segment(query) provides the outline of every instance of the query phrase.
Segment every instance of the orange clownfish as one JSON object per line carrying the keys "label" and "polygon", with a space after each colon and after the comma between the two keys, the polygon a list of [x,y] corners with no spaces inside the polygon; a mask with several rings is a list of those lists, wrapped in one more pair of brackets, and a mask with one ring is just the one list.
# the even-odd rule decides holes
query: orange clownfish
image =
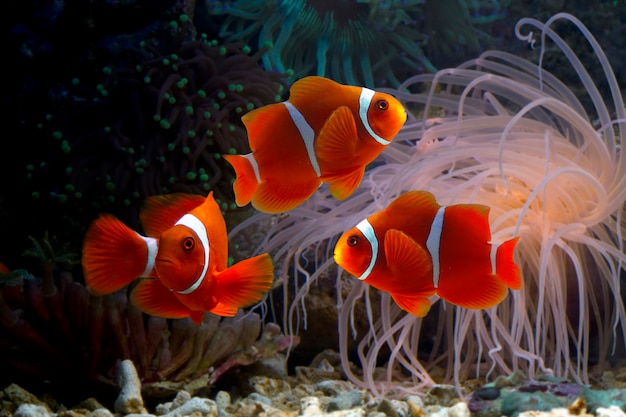
{"label": "orange clownfish", "polygon": [[131,300],[134,305],[145,313],[164,318],[181,318],[190,317],[197,325],[201,322],[206,311],[222,316],[234,316],[240,308],[260,301],[273,284],[273,263],[267,253],[237,263],[228,268],[228,245],[226,224],[212,193],[205,198],[198,195],[177,193],[167,195],[147,197],[140,213],[141,225],[148,236],[143,236],[128,227],[112,215],[103,214],[93,221],[84,238],[82,260],[86,286],[93,293],[101,295],[109,294],[121,289],[140,277],[145,277],[132,289]]}
{"label": "orange clownfish", "polygon": [[337,264],[352,275],[380,290],[388,292],[400,307],[416,316],[425,316],[432,306],[429,297],[436,295],[451,303],[465,308],[480,309],[492,307],[502,301],[507,293],[507,288],[520,289],[522,285],[519,267],[514,263],[513,254],[518,238],[514,238],[497,245],[490,243],[491,233],[488,221],[489,206],[474,204],[464,204],[440,206],[431,193],[423,191],[410,191],[397,198],[385,209],[367,218],[341,236],[334,250],[334,257]]}
{"label": "orange clownfish", "polygon": [[287,101],[262,107],[243,115],[242,120],[247,129],[251,153],[244,155],[224,155],[225,159],[233,166],[236,172],[236,179],[233,185],[237,204],[242,207],[250,202],[258,210],[269,213],[280,213],[295,208],[306,200],[324,183],[328,183],[330,192],[337,199],[345,199],[358,187],[364,174],[365,166],[376,158],[395,137],[407,119],[406,111],[400,102],[390,95],[361,87],[343,85],[319,76],[309,76],[296,81],[290,89],[290,96]]}

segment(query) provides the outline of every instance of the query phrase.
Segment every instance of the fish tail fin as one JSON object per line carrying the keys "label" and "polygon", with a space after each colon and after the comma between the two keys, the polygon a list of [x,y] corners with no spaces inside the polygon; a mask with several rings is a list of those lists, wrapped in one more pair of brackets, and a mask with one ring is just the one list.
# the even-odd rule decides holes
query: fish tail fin
{"label": "fish tail fin", "polygon": [[272,261],[269,255],[266,253],[255,257],[241,261],[221,272],[217,276],[217,284],[215,293],[215,297],[218,301],[217,305],[209,311],[212,313],[222,316],[234,316],[240,308],[245,307],[260,301],[263,297],[272,287],[274,276],[274,269]]}
{"label": "fish tail fin", "polygon": [[508,287],[515,290],[521,289],[522,285],[519,266],[515,263],[513,255],[517,243],[520,237],[516,237],[500,244],[497,249],[496,254],[496,274],[504,283]]}
{"label": "fish tail fin", "polygon": [[92,293],[100,295],[112,293],[126,286],[136,278],[151,273],[148,260],[156,254],[156,239],[143,237],[128,227],[113,215],[107,214],[102,214],[93,221],[86,233],[83,243],[83,249],[82,262],[86,286]]}
{"label": "fish tail fin", "polygon": [[233,188],[235,194],[236,204],[241,207],[247,205],[252,199],[256,191],[260,181],[258,173],[258,166],[252,154],[250,153],[245,155],[224,155],[224,157],[233,167],[236,173],[236,177]]}

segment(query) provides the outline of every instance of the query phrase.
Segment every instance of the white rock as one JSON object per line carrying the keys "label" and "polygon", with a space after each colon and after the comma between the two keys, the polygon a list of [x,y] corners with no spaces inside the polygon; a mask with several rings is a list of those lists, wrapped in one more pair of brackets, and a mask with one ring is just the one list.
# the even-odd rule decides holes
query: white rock
{"label": "white rock", "polygon": [[626,417],[626,414],[620,407],[613,405],[606,408],[602,407],[598,407],[596,410],[596,416],[599,417]]}
{"label": "white rock", "polygon": [[318,397],[310,396],[309,397],[305,397],[301,399],[301,416],[313,416],[320,415],[322,411],[321,410]]}
{"label": "white rock", "polygon": [[22,404],[17,408],[13,414],[14,417],[49,417],[53,414],[45,407],[40,405],[30,404]]}
{"label": "white rock", "polygon": [[571,417],[572,415],[567,408],[558,407],[548,411],[525,411],[519,413],[518,417]]}
{"label": "white rock", "polygon": [[90,417],[112,417],[114,416],[112,412],[111,414],[111,411],[105,408],[98,408],[90,413]]}
{"label": "white rock", "polygon": [[120,393],[116,400],[115,399],[114,408],[115,412],[123,415],[132,414],[147,414],[147,411],[144,406],[141,391],[141,382],[139,378],[135,367],[131,360],[125,360],[121,362],[118,375],[118,384],[120,387]]}
{"label": "white rock", "polygon": [[470,412],[468,407],[465,402],[459,402],[454,405],[450,407],[444,407],[435,412],[428,414],[432,417],[470,417]]}
{"label": "white rock", "polygon": [[199,417],[218,417],[218,409],[216,403],[212,400],[198,397],[194,397],[168,413],[162,415],[162,417],[181,417],[193,415]]}

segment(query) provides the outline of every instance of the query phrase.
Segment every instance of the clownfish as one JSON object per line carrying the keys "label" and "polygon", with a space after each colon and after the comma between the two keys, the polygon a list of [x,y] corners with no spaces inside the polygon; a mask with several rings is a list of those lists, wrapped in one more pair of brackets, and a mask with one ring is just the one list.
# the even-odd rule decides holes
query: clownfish
{"label": "clownfish", "polygon": [[234,316],[239,309],[260,301],[273,284],[274,270],[272,260],[267,253],[243,260],[228,268],[228,242],[226,225],[219,207],[211,192],[205,198],[198,195],[176,193],[167,195],[147,197],[140,213],[140,220],[146,236],[136,233],[111,214],[102,214],[91,223],[84,238],[82,262],[86,286],[90,292],[99,295],[109,294],[119,290],[141,277],[138,283],[132,289],[130,300],[137,308],[150,315],[167,318],[191,318],[197,325],[202,321],[205,311],[222,316]]}
{"label": "clownfish", "polygon": [[343,85],[319,76],[308,76],[297,81],[291,86],[289,100],[261,107],[243,115],[242,120],[247,130],[249,143],[252,152],[244,155],[223,155],[233,167],[237,176],[233,185],[237,206],[243,206],[251,202],[257,210],[269,213],[281,213],[292,209],[303,203],[324,183],[328,183],[330,193],[339,200],[347,198],[359,185],[364,174],[365,166],[376,158],[394,138],[407,119],[406,111],[400,102],[390,95],[361,87]]}
{"label": "clownfish", "polygon": [[388,292],[401,308],[416,316],[425,316],[431,308],[431,297],[437,296],[453,304],[470,309],[484,309],[497,305],[505,298],[508,288],[518,290],[522,285],[519,268],[512,257],[519,238],[514,238],[497,245],[491,243],[491,232],[488,220],[489,207],[476,204],[464,204],[440,206],[431,193],[424,191],[410,191],[397,198],[383,210],[363,220],[340,237],[334,249],[334,259],[339,266],[362,281],[380,290]]}

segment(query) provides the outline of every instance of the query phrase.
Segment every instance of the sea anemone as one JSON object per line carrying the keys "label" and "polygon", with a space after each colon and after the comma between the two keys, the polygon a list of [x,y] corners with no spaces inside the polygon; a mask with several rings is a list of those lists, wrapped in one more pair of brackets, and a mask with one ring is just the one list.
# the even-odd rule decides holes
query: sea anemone
{"label": "sea anemone", "polygon": [[[538,64],[506,52],[489,51],[457,67],[411,77],[392,91],[410,111],[409,120],[392,144],[366,172],[364,180],[352,197],[342,202],[334,201],[324,187],[302,206],[283,215],[271,217],[258,214],[230,231],[234,237],[245,231],[250,239],[259,231],[259,252],[272,252],[286,293],[283,317],[285,328],[294,333],[306,324],[305,298],[309,288],[322,278],[334,277],[337,284],[340,350],[344,371],[355,384],[385,396],[415,393],[434,383],[454,383],[459,389],[468,378],[493,378],[519,371],[531,378],[543,373],[565,378],[588,384],[596,372],[601,372],[626,332],[626,316],[620,290],[625,265],[623,216],[626,199],[626,160],[619,149],[626,136],[626,114],[620,89],[606,55],[586,27],[572,15],[559,13],[544,23],[530,18],[521,19],[516,26],[516,35],[539,49]],[[385,206],[402,193],[416,188],[432,192],[440,204],[477,203],[489,205],[493,242],[501,242],[516,236],[520,238],[515,258],[522,271],[523,289],[511,292],[501,304],[485,310],[467,310],[439,300],[426,318],[417,318],[401,310],[386,293],[376,291],[340,270],[333,262],[332,251],[339,234]],[[585,42],[576,43],[576,51],[586,46],[592,50],[604,74],[604,80],[592,80],[585,65],[556,31],[566,24],[578,28]],[[563,54],[583,87],[567,86],[542,66],[547,52]],[[355,322],[369,320],[369,331],[360,337],[356,352],[348,352],[348,339],[357,336]],[[362,373],[350,370],[350,353],[359,359]],[[380,360],[387,362],[385,370],[375,369]],[[365,305],[366,319],[357,315]]]}
{"label": "sea anemone", "polygon": [[[434,72],[435,67],[424,52],[425,48],[449,59],[462,51],[478,52],[479,34],[473,25],[499,18],[503,14],[496,2],[474,2],[471,8],[465,2],[456,0],[425,2],[421,0],[397,0],[382,2],[377,0],[345,1],[276,0],[263,2],[246,0],[225,1],[205,0],[205,6],[210,15],[225,16],[220,27],[220,37],[230,41],[243,41],[250,44],[257,37],[259,46],[274,45],[262,59],[265,67],[279,72],[292,71],[295,80],[308,75],[327,76],[341,83],[365,85],[371,87],[385,85],[397,86],[409,71]],[[437,31],[433,28],[440,22],[445,22],[438,27],[447,29]]]}

